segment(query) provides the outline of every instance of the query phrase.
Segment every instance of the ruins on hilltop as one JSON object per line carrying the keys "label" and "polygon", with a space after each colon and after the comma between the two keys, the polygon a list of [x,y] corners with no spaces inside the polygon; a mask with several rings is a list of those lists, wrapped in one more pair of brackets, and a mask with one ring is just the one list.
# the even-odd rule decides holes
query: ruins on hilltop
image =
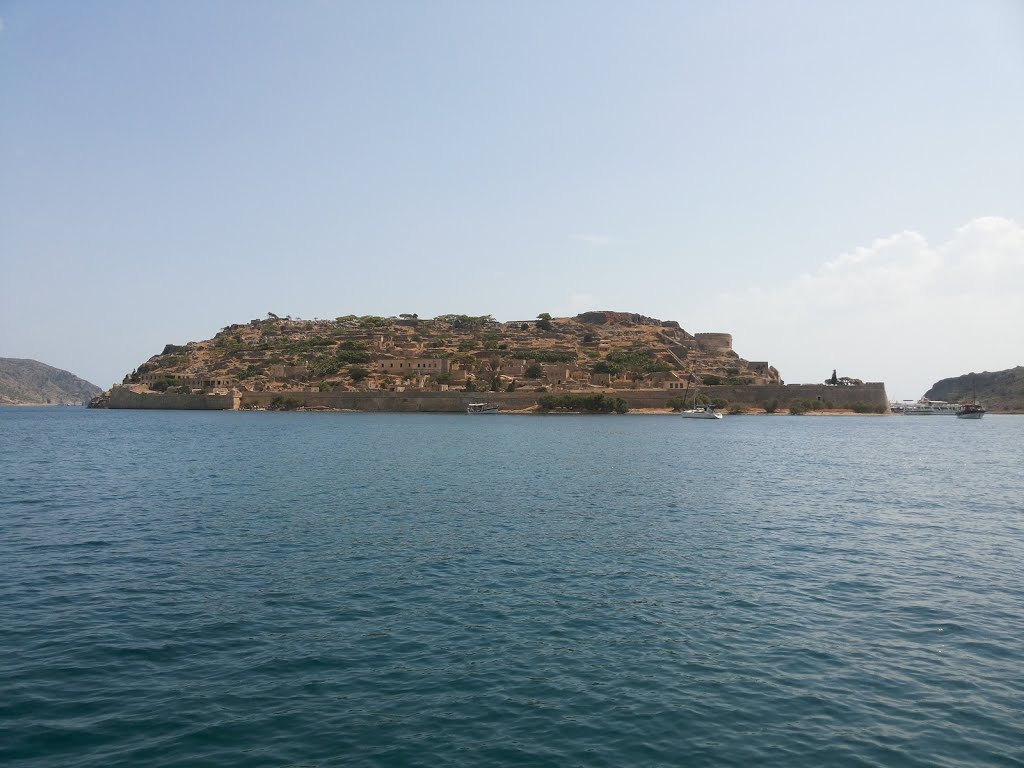
{"label": "ruins on hilltop", "polygon": [[499,322],[490,316],[444,315],[428,319],[412,314],[389,317],[348,315],[331,320],[305,320],[275,315],[225,327],[210,340],[168,346],[125,377],[124,385],[138,393],[153,392],[192,394],[389,391],[394,392],[463,391],[467,392],[665,390],[684,389],[691,383],[742,386],[783,384],[778,371],[767,362],[747,361],[734,352],[730,333],[689,333],[677,323],[625,312],[593,311],[566,318],[552,318],[545,313],[533,319]]}

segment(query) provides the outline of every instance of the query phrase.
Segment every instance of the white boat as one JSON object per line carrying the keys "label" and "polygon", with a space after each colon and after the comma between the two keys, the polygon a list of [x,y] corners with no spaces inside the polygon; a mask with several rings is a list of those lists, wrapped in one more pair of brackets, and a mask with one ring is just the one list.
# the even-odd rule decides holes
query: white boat
{"label": "white boat", "polygon": [[915,403],[905,403],[902,410],[904,415],[957,415],[960,406],[958,404],[941,401],[929,400],[923,397]]}
{"label": "white boat", "polygon": [[[715,419],[719,420],[723,418],[722,414],[716,410],[712,405],[704,405],[698,406],[696,402],[697,397],[698,387],[694,386],[694,392],[693,403],[691,408],[680,411],[681,418],[696,419]],[[683,403],[685,406],[689,390],[691,380],[697,378],[692,371],[687,378],[687,386],[683,396]],[[694,360],[694,369],[696,369],[699,360]]]}
{"label": "white boat", "polygon": [[495,414],[500,413],[500,408],[497,404],[487,403],[469,403],[466,410],[467,414]]}
{"label": "white boat", "polygon": [[685,410],[680,413],[681,418],[708,419],[722,419],[723,417],[721,413],[717,411],[711,406],[698,406],[691,409]]}

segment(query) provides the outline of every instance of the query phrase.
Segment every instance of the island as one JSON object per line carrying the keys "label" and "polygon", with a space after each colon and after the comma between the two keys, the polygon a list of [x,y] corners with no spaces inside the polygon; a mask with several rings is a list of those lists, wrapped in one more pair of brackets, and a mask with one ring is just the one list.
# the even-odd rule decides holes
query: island
{"label": "island", "polygon": [[[485,399],[509,411],[536,411],[563,402],[615,403],[609,411],[680,408],[686,398],[736,412],[784,409],[793,404],[885,411],[888,402],[883,383],[787,385],[770,362],[744,360],[733,348],[732,335],[724,332],[689,333],[676,322],[628,312],[590,311],[571,317],[552,317],[548,312],[525,320],[499,321],[490,316],[448,315],[349,316],[308,320],[268,313],[266,317],[224,327],[209,340],[169,345],[126,375],[122,383],[94,399],[91,407],[182,409],[310,409],[376,411],[462,412],[470,402]],[[607,399],[560,397],[573,394],[606,395]]]}

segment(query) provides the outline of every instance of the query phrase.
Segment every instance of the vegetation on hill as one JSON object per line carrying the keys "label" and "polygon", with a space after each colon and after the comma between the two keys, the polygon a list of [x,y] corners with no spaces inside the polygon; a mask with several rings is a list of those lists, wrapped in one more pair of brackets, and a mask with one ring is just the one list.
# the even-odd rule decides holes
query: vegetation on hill
{"label": "vegetation on hill", "polygon": [[992,372],[971,373],[938,381],[924,395],[927,399],[955,402],[970,401],[974,399],[976,391],[977,398],[989,411],[1006,412],[1024,412],[1024,366],[1018,366],[1014,368]]}
{"label": "vegetation on hill", "polygon": [[490,315],[447,314],[428,319],[409,312],[393,317],[344,315],[331,320],[305,320],[269,313],[266,317],[222,328],[212,339],[180,345],[171,344],[127,375],[124,382],[141,390],[190,391],[226,388],[255,391],[391,389],[405,391],[455,389],[470,391],[591,390],[640,387],[666,388],[696,372],[707,383],[779,383],[778,371],[763,364],[752,366],[728,348],[710,347],[675,323],[630,313],[592,312],[569,318],[556,318],[544,312],[529,320],[499,322]]}
{"label": "vegetation on hill", "polygon": [[100,393],[100,388],[66,371],[30,359],[0,358],[0,405],[29,404],[81,405],[88,402],[91,398]]}

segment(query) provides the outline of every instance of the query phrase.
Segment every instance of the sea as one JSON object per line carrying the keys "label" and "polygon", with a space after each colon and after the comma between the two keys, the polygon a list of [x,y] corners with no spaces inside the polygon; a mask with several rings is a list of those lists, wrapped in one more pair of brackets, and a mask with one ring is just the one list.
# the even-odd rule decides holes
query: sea
{"label": "sea", "polygon": [[0,408],[0,764],[8,768],[151,766],[1024,766],[1024,418],[726,416],[720,423],[649,415],[571,416],[115,411],[55,408]]}

